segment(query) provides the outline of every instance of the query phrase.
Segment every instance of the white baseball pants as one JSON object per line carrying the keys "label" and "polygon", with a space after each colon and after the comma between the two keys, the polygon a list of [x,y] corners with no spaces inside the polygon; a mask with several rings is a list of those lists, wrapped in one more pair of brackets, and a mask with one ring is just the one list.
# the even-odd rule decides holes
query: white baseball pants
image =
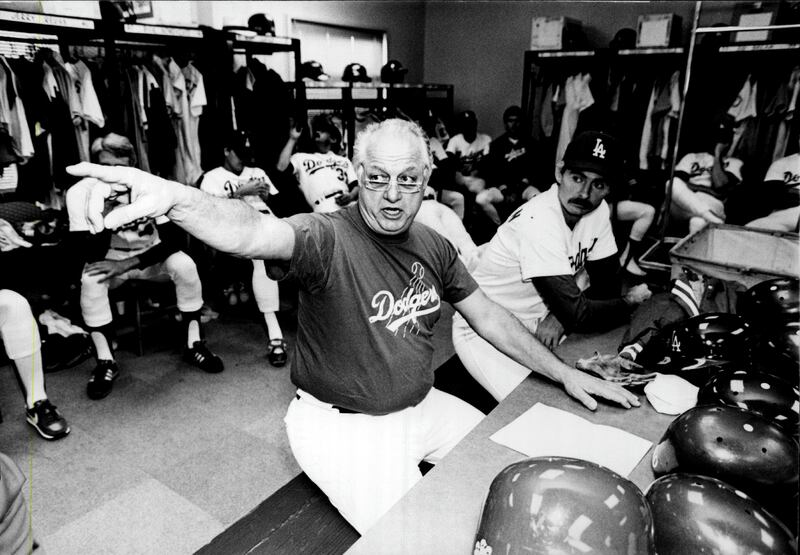
{"label": "white baseball pants", "polygon": [[[169,256],[164,262],[141,269],[134,269],[104,282],[99,282],[99,276],[90,276],[84,273],[81,278],[81,288],[80,301],[83,318],[87,326],[95,328],[108,324],[113,321],[108,292],[130,279],[137,279],[153,281],[162,281],[171,280],[175,286],[178,309],[182,312],[194,312],[202,308],[203,303],[201,282],[194,261],[185,253],[179,251]],[[126,258],[131,254],[112,250],[105,257],[114,260]]]}
{"label": "white baseball pants", "polygon": [[298,390],[297,397],[289,406],[285,419],[286,428],[292,452],[303,471],[317,484],[343,516],[362,535],[406,493],[422,477],[417,464],[423,460],[436,464],[485,416],[481,412],[456,397],[432,388],[427,396],[416,406],[383,416],[342,413],[305,392]]}
{"label": "white baseball pants", "polygon": [[[530,369],[518,363],[496,349],[489,343],[472,330],[462,316],[455,314],[453,320],[452,337],[456,352],[463,365],[477,382],[483,387],[499,402],[509,395],[530,373]],[[539,318],[532,322],[522,322],[531,332],[535,333]]]}
{"label": "white baseball pants", "polygon": [[8,358],[14,360],[30,356],[39,350],[41,345],[39,331],[28,302],[20,293],[3,288],[0,292],[0,335]]}

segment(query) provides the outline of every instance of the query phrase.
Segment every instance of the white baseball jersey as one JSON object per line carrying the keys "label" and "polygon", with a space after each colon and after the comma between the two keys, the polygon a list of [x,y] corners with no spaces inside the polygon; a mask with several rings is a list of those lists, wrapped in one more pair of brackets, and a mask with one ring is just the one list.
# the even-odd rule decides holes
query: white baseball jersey
{"label": "white baseball jersey", "polygon": [[475,138],[471,143],[467,142],[462,134],[457,134],[448,141],[446,151],[455,154],[459,159],[461,163],[461,167],[460,171],[466,175],[477,169],[477,164],[481,161],[483,157],[489,154],[491,139],[489,135],[481,133],[477,133]]}
{"label": "white baseball jersey", "polygon": [[796,153],[792,155],[778,159],[771,164],[764,178],[764,182],[773,181],[782,182],[785,186],[779,195],[778,205],[783,208],[787,208],[798,205],[798,201],[800,201],[800,153]]}
{"label": "white baseball jersey", "polygon": [[[719,197],[721,194],[713,189],[712,180],[712,174],[714,162],[714,156],[709,153],[701,152],[703,153],[690,153],[685,155],[675,167],[676,175],[684,180],[692,191],[698,192],[704,192]],[[743,162],[740,159],[729,157],[723,159],[723,171],[733,174],[740,182],[742,178],[741,171]]]}
{"label": "white baseball jersey", "polygon": [[589,286],[585,265],[586,261],[598,260],[614,255],[617,251],[611,227],[609,207],[604,200],[596,210],[581,218],[572,230],[565,222],[558,196],[558,186],[554,185],[545,192],[535,197],[516,210],[500,228],[483,253],[473,276],[486,294],[493,300],[510,311],[527,326],[534,325],[548,314],[549,310],[531,282],[532,278],[565,275],[573,275],[580,290],[584,290]]}
{"label": "white baseball jersey", "polygon": [[[278,191],[262,168],[245,167],[239,176],[221,166],[207,172],[204,176],[200,186],[201,190],[214,196],[231,198],[238,189],[253,179],[265,181],[269,188],[269,194],[273,195],[278,194]],[[242,199],[254,208],[262,212],[269,211],[266,203],[259,195],[247,195]]]}
{"label": "white baseball jersey", "polygon": [[325,213],[337,211],[340,207],[336,202],[336,198],[342,194],[349,192],[349,183],[357,180],[356,173],[351,163],[347,158],[331,153],[324,154],[318,153],[296,153],[291,156],[290,161],[300,188],[307,202],[314,212],[320,212]]}

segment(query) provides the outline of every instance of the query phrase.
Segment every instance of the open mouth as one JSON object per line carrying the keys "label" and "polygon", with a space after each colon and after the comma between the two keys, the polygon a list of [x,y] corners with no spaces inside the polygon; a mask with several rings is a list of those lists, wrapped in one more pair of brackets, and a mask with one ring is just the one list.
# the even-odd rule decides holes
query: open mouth
{"label": "open mouth", "polygon": [[381,208],[381,212],[387,217],[392,219],[397,218],[402,215],[403,211],[401,209],[392,207]]}

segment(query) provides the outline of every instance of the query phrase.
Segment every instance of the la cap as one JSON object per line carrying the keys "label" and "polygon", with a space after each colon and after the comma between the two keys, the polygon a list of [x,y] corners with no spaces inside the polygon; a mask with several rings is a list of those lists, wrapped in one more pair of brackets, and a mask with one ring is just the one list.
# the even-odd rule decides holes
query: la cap
{"label": "la cap", "polygon": [[568,145],[563,160],[565,169],[576,171],[589,171],[601,175],[611,184],[622,178],[624,161],[621,145],[614,137],[605,133],[594,131],[585,131],[576,136]]}

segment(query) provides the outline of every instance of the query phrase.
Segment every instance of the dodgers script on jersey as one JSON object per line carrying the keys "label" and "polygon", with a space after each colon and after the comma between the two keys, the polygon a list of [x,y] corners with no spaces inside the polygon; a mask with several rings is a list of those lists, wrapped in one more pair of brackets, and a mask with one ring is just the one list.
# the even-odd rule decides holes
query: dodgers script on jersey
{"label": "dodgers script on jersey", "polygon": [[296,354],[292,372],[292,383],[323,401],[370,414],[385,414],[416,405],[426,396],[433,384],[432,353],[434,324],[440,319],[442,302],[458,303],[478,288],[450,243],[426,226],[414,223],[408,233],[397,236],[379,236],[365,224],[356,205],[332,214],[303,214],[286,219],[295,229],[296,242],[288,272],[301,284]]}
{"label": "dodgers script on jersey", "polygon": [[545,192],[532,199],[515,211],[499,229],[482,256],[479,264],[473,275],[483,290],[489,297],[508,309],[524,323],[529,324],[539,321],[547,315],[548,309],[530,281],[536,277],[572,275],[582,290],[589,286],[585,266],[586,261],[603,259],[612,255],[617,251],[611,228],[608,205],[603,201],[597,209],[581,218],[572,230],[566,225],[558,197],[558,186],[554,185]]}
{"label": "dodgers script on jersey", "polygon": [[769,168],[763,182],[778,182],[783,184],[782,189],[778,195],[777,203],[780,208],[789,208],[800,204],[800,152],[795,154],[779,159],[772,163]]}
{"label": "dodgers script on jersey", "polygon": [[351,163],[347,158],[331,153],[324,154],[318,153],[296,153],[291,156],[290,161],[300,188],[307,202],[314,212],[330,213],[338,210],[339,206],[336,202],[336,197],[349,191],[349,183],[358,180],[355,171]]}
{"label": "dodgers script on jersey", "polygon": [[[717,191],[713,188],[712,179],[712,174],[714,162],[714,156],[709,153],[690,153],[685,155],[675,167],[675,175],[685,181],[692,191],[706,193],[719,198],[724,198],[725,191]],[[742,177],[741,173],[743,162],[736,158],[724,158],[723,163],[723,169],[741,182]]]}
{"label": "dodgers script on jersey", "polygon": [[[200,186],[201,190],[214,196],[231,198],[238,189],[252,180],[260,180],[267,183],[270,195],[278,194],[278,191],[262,168],[245,167],[239,176],[221,166],[211,170],[204,175]],[[255,209],[263,212],[268,210],[266,202],[257,195],[247,195],[242,199]]]}

